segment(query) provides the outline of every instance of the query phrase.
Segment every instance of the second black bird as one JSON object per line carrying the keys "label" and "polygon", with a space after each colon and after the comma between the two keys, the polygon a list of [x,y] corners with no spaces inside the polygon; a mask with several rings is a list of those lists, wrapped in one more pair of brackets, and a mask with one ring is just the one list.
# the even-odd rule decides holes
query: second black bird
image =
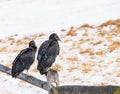
{"label": "second black bird", "polygon": [[39,49],[37,57],[38,63],[37,69],[39,70],[41,75],[45,74],[46,76],[47,74],[47,68],[51,67],[53,63],[54,63],[56,58],[59,53],[60,49],[59,48],[58,40],[60,40],[57,34],[54,33],[49,36],[49,40],[47,40],[41,44],[40,48]]}

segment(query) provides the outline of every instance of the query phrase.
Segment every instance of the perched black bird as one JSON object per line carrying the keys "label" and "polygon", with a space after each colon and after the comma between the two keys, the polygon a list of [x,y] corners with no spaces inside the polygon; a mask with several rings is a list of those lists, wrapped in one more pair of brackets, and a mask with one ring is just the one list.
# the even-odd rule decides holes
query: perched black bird
{"label": "perched black bird", "polygon": [[60,40],[58,36],[56,36],[58,35],[54,33],[49,36],[49,40],[47,40],[41,44],[40,48],[39,49],[37,57],[38,63],[37,69],[39,70],[41,75],[45,74],[46,76],[47,74],[47,68],[51,67],[53,63],[54,63],[56,58],[59,53],[60,49],[59,48],[58,40]]}
{"label": "perched black bird", "polygon": [[22,72],[26,69],[27,71],[33,63],[35,59],[35,55],[37,48],[35,42],[33,40],[29,42],[29,47],[21,51],[17,56],[13,62],[11,74],[12,74],[12,77],[16,77]]}

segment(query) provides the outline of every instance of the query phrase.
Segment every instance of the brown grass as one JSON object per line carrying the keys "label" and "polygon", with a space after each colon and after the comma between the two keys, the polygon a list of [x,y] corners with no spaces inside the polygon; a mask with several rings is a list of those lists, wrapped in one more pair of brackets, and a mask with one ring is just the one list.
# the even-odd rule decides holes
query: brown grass
{"label": "brown grass", "polygon": [[78,57],[76,56],[67,58],[69,61],[78,61]]}
{"label": "brown grass", "polygon": [[75,80],[80,81],[81,79],[77,77],[74,77],[73,80]]}
{"label": "brown grass", "polygon": [[77,34],[75,29],[73,28],[75,27],[71,27],[67,34],[68,35],[72,36],[76,36]]}
{"label": "brown grass", "polygon": [[8,40],[11,41],[16,40],[14,38],[10,37],[8,37]]}
{"label": "brown grass", "polygon": [[0,43],[3,42],[2,38],[1,40],[0,38]]}
{"label": "brown grass", "polygon": [[17,48],[9,50],[11,52],[20,52],[21,49],[16,47]]}
{"label": "brown grass", "polygon": [[87,73],[91,71],[92,71],[92,67],[91,69],[92,65],[91,63],[82,63],[81,68],[81,69],[83,73]]}
{"label": "brown grass", "polygon": [[102,43],[102,41],[98,41],[94,43],[92,44],[94,45],[98,45]]}
{"label": "brown grass", "polygon": [[117,77],[120,77],[120,73],[119,74],[118,72]]}
{"label": "brown grass", "polygon": [[108,33],[107,32],[106,30],[97,30],[101,33],[98,34],[103,37],[104,36]]}
{"label": "brown grass", "polygon": [[23,45],[24,41],[23,43],[23,40],[17,40],[16,45],[18,46]]}
{"label": "brown grass", "polygon": [[61,29],[60,31],[65,32],[66,30],[65,29]]}
{"label": "brown grass", "polygon": [[80,42],[78,43],[82,44],[86,42],[86,40],[82,39],[78,41]]}
{"label": "brown grass", "polygon": [[120,58],[118,58],[117,57],[116,62],[120,62]]}
{"label": "brown grass", "polygon": [[104,55],[106,53],[103,51],[100,51],[96,52],[96,55]]}
{"label": "brown grass", "polygon": [[113,37],[111,36],[109,36],[105,38],[110,42],[113,42]]}
{"label": "brown grass", "polygon": [[37,68],[33,68],[32,71],[33,72],[38,72]]}
{"label": "brown grass", "polygon": [[18,34],[14,34],[14,36],[18,36]]}
{"label": "brown grass", "polygon": [[0,71],[0,74],[4,73]]}
{"label": "brown grass", "polygon": [[115,29],[111,31],[115,34],[120,34],[120,26],[116,29]]}
{"label": "brown grass", "polygon": [[104,86],[109,85],[105,82],[102,82],[98,84],[94,84],[97,86]]}
{"label": "brown grass", "polygon": [[72,41],[69,39],[65,39],[64,42],[65,43],[70,42],[68,41]]}
{"label": "brown grass", "polygon": [[81,28],[95,28],[93,26],[88,24],[85,24],[80,27]]}
{"label": "brown grass", "polygon": [[82,37],[83,36],[88,36],[88,33],[83,33]]}
{"label": "brown grass", "polygon": [[0,52],[8,52],[8,47],[6,46],[2,46],[4,47],[0,47]]}
{"label": "brown grass", "polygon": [[21,80],[20,79],[20,83],[27,83],[25,81]]}
{"label": "brown grass", "polygon": [[109,47],[108,49],[111,51],[109,52],[111,52],[120,47],[120,42],[113,42]]}
{"label": "brown grass", "polygon": [[59,64],[55,64],[53,67],[54,69],[58,71],[62,71],[63,69],[63,67]]}
{"label": "brown grass", "polygon": [[14,45],[12,44],[16,43],[16,40],[11,40],[10,43],[10,45]]}
{"label": "brown grass", "polygon": [[45,35],[46,34],[39,34],[38,37],[41,37]]}
{"label": "brown grass", "polygon": [[118,20],[110,20],[100,25],[99,27],[105,27],[109,25],[113,25],[120,26],[120,19],[116,19]]}
{"label": "brown grass", "polygon": [[22,40],[31,40],[31,38],[26,36],[22,38],[24,39]]}
{"label": "brown grass", "polygon": [[70,72],[77,70],[80,70],[80,67],[78,66],[71,66],[73,67],[69,67],[67,70]]}
{"label": "brown grass", "polygon": [[5,66],[9,67],[12,67],[12,61],[11,63],[9,63]]}
{"label": "brown grass", "polygon": [[90,55],[94,55],[94,50],[92,48],[88,48],[84,51],[80,51],[80,55],[81,54],[89,53]]}

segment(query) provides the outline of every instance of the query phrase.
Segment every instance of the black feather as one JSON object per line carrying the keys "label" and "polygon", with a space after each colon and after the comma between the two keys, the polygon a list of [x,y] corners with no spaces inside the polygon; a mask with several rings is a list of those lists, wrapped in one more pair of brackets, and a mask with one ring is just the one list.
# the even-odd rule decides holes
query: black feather
{"label": "black feather", "polygon": [[28,70],[33,63],[35,59],[35,55],[37,48],[34,41],[30,41],[29,46],[29,47],[21,51],[17,56],[13,62],[11,74],[12,74],[12,77],[15,77],[25,70],[25,69]]}
{"label": "black feather", "polygon": [[54,34],[54,33],[50,35],[49,40],[46,41],[42,43],[39,49],[37,57],[38,63],[37,69],[40,71],[40,74],[45,74],[46,76],[46,69],[52,66],[52,65],[55,61],[56,58],[59,53],[60,49],[59,47],[58,40],[60,40],[58,36],[56,35],[58,34]]}

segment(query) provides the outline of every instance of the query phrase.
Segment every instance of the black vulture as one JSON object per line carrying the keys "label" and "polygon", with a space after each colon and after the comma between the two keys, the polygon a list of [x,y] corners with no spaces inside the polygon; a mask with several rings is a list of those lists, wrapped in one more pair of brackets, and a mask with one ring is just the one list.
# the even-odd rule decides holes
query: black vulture
{"label": "black vulture", "polygon": [[11,74],[13,75],[11,76],[16,78],[21,72],[22,72],[26,69],[27,71],[33,63],[35,59],[35,55],[37,48],[35,42],[33,40],[29,42],[29,47],[25,49],[22,50],[17,56],[13,62]]}
{"label": "black vulture", "polygon": [[60,39],[57,34],[53,33],[49,36],[49,40],[44,41],[41,45],[38,51],[37,60],[38,60],[38,64],[37,68],[40,72],[41,75],[45,74],[46,76],[47,74],[47,69],[51,67],[53,63],[54,63],[57,56],[58,55],[59,55],[60,48],[59,47],[58,40],[60,40]]}

